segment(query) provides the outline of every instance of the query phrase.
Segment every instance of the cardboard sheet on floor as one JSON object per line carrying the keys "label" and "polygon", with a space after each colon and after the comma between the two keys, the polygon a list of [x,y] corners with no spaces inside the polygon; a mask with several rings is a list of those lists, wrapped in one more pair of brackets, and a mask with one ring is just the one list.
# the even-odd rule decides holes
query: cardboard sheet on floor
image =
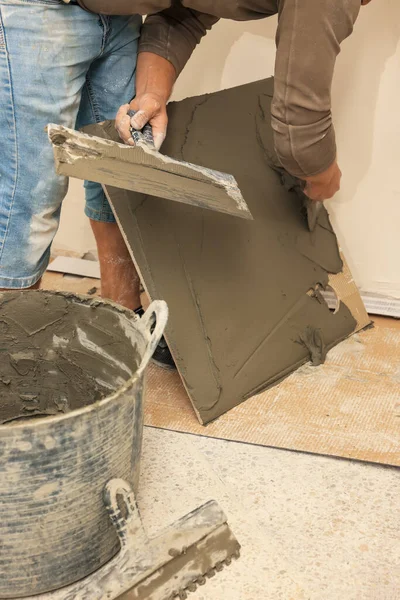
{"label": "cardboard sheet on floor", "polygon": [[400,467],[400,321],[378,317],[374,327],[350,337],[329,352],[325,364],[318,367],[304,365],[278,385],[250,399],[205,427],[198,423],[187,395],[178,375],[153,366],[149,370],[145,408],[145,425],[222,439],[390,465]]}
{"label": "cardboard sheet on floor", "polygon": [[[355,287],[344,278],[339,280],[338,289],[343,283],[349,302],[343,301],[335,315],[329,310],[318,290],[328,285],[330,274],[340,274],[342,266],[336,239],[325,208],[320,212],[316,229],[310,234],[298,197],[282,187],[279,177],[271,167],[273,148],[270,112],[273,84],[272,80],[266,80],[205,96],[187,99],[169,106],[169,133],[162,151],[170,156],[234,174],[255,221],[247,221],[190,206],[107,186],[106,191],[150,297],[166,299],[170,309],[167,339],[199,420],[206,424],[247,399],[279,382],[311,358],[316,364],[324,359],[326,351],[367,323],[368,319]],[[118,139],[110,122],[90,128],[89,132],[110,139]],[[97,159],[91,154],[84,164],[90,179],[90,164]]]}

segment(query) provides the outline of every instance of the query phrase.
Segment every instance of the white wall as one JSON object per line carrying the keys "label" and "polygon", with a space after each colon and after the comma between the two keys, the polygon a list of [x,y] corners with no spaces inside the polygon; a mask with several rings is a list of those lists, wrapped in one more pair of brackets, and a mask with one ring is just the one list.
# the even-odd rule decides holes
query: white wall
{"label": "white wall", "polygon": [[[363,8],[353,36],[346,41],[338,61],[333,88],[333,106],[339,150],[339,157],[344,176],[341,193],[328,205],[339,238],[358,284],[365,290],[400,297],[400,175],[400,102],[400,0],[375,0],[367,7]],[[247,23],[221,22],[214,28],[196,51],[189,65],[182,74],[175,88],[174,99],[219,90],[273,75],[276,18],[271,19]],[[81,241],[93,248],[93,241],[77,216],[78,202],[75,191],[68,198],[70,218],[64,217],[59,239],[65,244],[71,243],[70,227],[78,228]]]}
{"label": "white wall", "polygon": [[400,297],[400,4],[399,0],[376,0],[363,9],[354,34],[344,46],[337,68],[333,96],[333,101],[341,164],[344,175],[342,191],[330,206],[336,230],[353,270],[355,278],[364,290]]}

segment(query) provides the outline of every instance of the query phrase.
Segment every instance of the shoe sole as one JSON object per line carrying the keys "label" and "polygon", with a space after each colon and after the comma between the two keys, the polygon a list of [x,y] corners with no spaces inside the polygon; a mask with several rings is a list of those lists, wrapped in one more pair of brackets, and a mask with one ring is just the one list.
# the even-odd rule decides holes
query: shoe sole
{"label": "shoe sole", "polygon": [[176,366],[168,365],[157,360],[153,358],[152,361],[152,363],[161,368],[167,371],[175,371],[177,370]]}

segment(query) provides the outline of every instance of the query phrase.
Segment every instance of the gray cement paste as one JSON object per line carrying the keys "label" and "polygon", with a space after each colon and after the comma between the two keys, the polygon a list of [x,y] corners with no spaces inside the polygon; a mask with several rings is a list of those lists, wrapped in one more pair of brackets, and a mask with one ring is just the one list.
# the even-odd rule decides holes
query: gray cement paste
{"label": "gray cement paste", "polygon": [[[266,80],[212,94],[188,99],[169,105],[169,132],[162,151],[169,156],[233,174],[254,217],[252,222],[173,202],[107,186],[107,193],[150,296],[166,300],[171,311],[166,335],[192,402],[201,421],[208,423],[244,400],[278,382],[311,358],[314,364],[323,363],[327,350],[354,331],[356,323],[348,308],[342,303],[337,314],[331,313],[316,289],[327,286],[330,273],[339,273],[342,267],[337,241],[325,209],[320,210],[314,232],[310,232],[302,204],[295,192],[285,189],[277,172],[270,118],[270,108],[273,92],[273,80]],[[112,122],[88,128],[87,132],[108,139],[118,139]],[[85,161],[79,168],[90,168],[90,161]],[[93,140],[93,151],[102,146]]]}
{"label": "gray cement paste", "polygon": [[127,339],[116,310],[95,300],[90,300],[80,303],[75,297],[47,292],[7,292],[0,295],[0,424],[12,423],[25,419],[57,415],[89,405],[105,397],[122,385],[133,375],[138,362],[138,355],[133,342]]}

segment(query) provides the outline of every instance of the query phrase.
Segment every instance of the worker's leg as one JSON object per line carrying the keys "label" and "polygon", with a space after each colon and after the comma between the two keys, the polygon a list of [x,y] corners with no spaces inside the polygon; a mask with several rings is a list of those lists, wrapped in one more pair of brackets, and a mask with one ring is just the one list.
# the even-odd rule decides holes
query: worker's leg
{"label": "worker's leg", "polygon": [[[135,80],[137,42],[139,35],[140,18],[134,17],[130,19],[118,17],[103,19],[108,25],[104,54],[94,62],[88,73],[77,123],[78,127],[114,118],[119,107],[133,99],[135,92]],[[117,226],[111,209],[100,185],[92,182],[86,182],[86,207],[85,212],[89,216],[98,246],[102,280],[102,295],[133,309],[140,307],[139,278],[130,257],[124,241]],[[160,366],[174,369],[174,361],[163,337],[153,357]]]}
{"label": "worker's leg", "polygon": [[103,222],[92,218],[90,221],[97,245],[100,265],[101,277],[101,291],[102,297],[110,299],[132,310],[136,310],[141,306],[140,289],[140,280],[117,224],[112,222]]}
{"label": "worker's leg", "polygon": [[[102,17],[105,28],[105,39],[104,52],[93,64],[88,72],[77,122],[78,127],[114,118],[119,107],[132,99],[135,93],[135,78],[137,47],[142,18],[135,16],[130,18],[126,17]],[[140,305],[140,281],[111,209],[100,184],[85,181],[86,201],[86,213],[90,220],[97,244],[101,271],[102,295],[131,309],[137,309]]]}
{"label": "worker's leg", "polygon": [[103,34],[98,17],[84,11],[77,6],[67,5],[56,0],[1,0],[0,5],[0,259],[0,288],[19,289],[36,286],[48,264],[51,244],[58,227],[61,203],[67,191],[67,179],[55,174],[52,150],[45,131],[46,126],[50,121],[74,127],[87,72],[94,59],[102,52]]}

